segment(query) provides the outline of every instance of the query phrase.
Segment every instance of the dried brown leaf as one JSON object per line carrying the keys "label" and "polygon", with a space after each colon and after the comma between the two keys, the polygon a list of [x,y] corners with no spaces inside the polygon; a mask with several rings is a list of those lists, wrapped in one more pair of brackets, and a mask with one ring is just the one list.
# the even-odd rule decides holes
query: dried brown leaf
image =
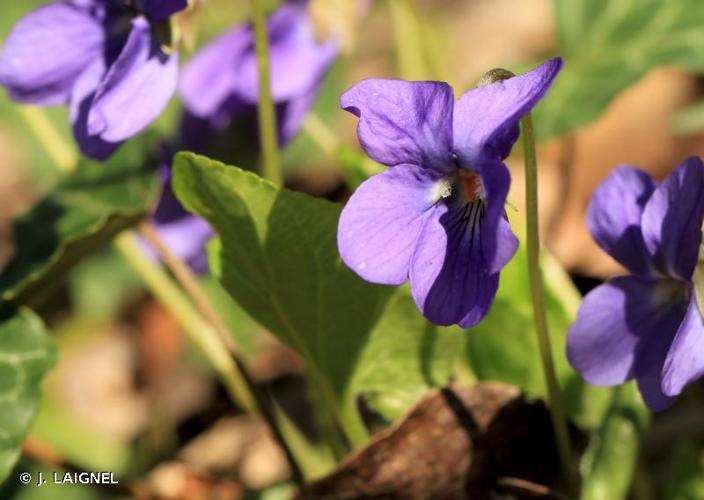
{"label": "dried brown leaf", "polygon": [[434,391],[418,403],[399,423],[374,437],[368,445],[347,457],[333,473],[305,487],[297,496],[298,500],[347,499],[477,499],[506,498],[559,498],[543,485],[556,484],[558,465],[549,416],[543,402],[527,402],[517,387],[489,381],[470,388],[454,387]]}

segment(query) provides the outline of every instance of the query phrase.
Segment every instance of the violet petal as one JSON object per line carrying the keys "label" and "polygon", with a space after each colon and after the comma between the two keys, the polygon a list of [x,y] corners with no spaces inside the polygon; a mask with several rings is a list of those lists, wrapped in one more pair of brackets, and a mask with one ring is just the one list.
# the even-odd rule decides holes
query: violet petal
{"label": "violet petal", "polygon": [[518,240],[505,217],[505,205],[511,181],[510,173],[505,165],[501,162],[490,162],[483,164],[480,168],[481,176],[486,195],[487,207],[482,223],[481,229],[482,233],[483,256],[488,274],[493,274],[500,271],[513,257],[518,247]]}
{"label": "violet petal", "polygon": [[88,134],[88,117],[96,88],[106,72],[105,62],[102,58],[98,58],[84,71],[76,81],[71,92],[69,107],[69,114],[75,140],[83,154],[91,158],[102,160],[107,159],[121,143],[106,141],[98,136],[92,136]]}
{"label": "violet petal", "polygon": [[448,84],[441,82],[410,82],[398,80],[368,79],[360,82],[344,93],[340,99],[341,107],[359,117],[358,134],[361,145],[371,158],[386,165],[408,163],[436,169],[441,172],[446,172],[455,167],[451,152],[452,137],[453,91]]}
{"label": "violet petal", "polygon": [[704,320],[698,306],[695,293],[692,289],[686,314],[667,354],[663,371],[663,380],[662,387],[665,394],[672,396],[680,394],[685,385],[701,377],[704,373]]}
{"label": "violet petal", "polygon": [[667,409],[676,399],[667,395],[661,390],[662,377],[658,369],[662,367],[662,361],[658,365],[644,374],[636,378],[638,388],[643,400],[651,411],[656,412]]}
{"label": "violet petal", "polygon": [[596,385],[618,385],[634,377],[647,381],[654,374],[659,376],[666,352],[661,347],[670,343],[683,317],[682,309],[671,303],[673,283],[632,276],[612,278],[586,295],[575,322],[570,327],[567,340],[567,356],[572,366],[590,383]]}
{"label": "violet petal", "polygon": [[416,250],[411,260],[410,275],[411,292],[418,307],[431,322],[441,325],[459,324],[464,327],[470,327],[478,323],[488,312],[498,288],[499,273],[488,273],[483,251],[479,203],[465,208],[452,201],[435,206],[418,239]]}
{"label": "violet petal", "polygon": [[195,116],[202,118],[208,118],[214,115],[235,91],[238,75],[236,71],[236,62],[249,47],[251,51],[252,35],[251,30],[239,28],[229,31],[214,40],[197,53],[186,65],[183,71],[179,88],[180,94],[188,111]]}
{"label": "violet petal", "polygon": [[105,38],[104,29],[98,21],[79,8],[66,3],[54,3],[33,11],[19,21],[5,41],[0,61],[0,84],[6,86],[12,99],[21,102],[40,105],[52,105],[65,104],[68,100],[71,88],[75,80],[93,60],[100,57]]}
{"label": "violet petal", "polygon": [[587,218],[589,229],[596,242],[609,254],[633,273],[643,275],[651,274],[653,266],[641,232],[641,221],[644,208],[655,188],[655,182],[648,174],[636,168],[628,166],[619,166],[597,188],[588,207]]}
{"label": "violet petal", "polygon": [[546,93],[562,66],[562,61],[559,57],[550,60],[529,72],[506,80],[471,90],[464,94],[456,103],[453,121],[453,130],[454,152],[458,155],[461,165],[466,167],[475,166],[482,160],[491,159],[502,159],[506,157],[517,137],[516,128],[520,119],[532,109]]}
{"label": "violet petal", "polygon": [[338,246],[344,262],[365,280],[380,284],[399,285],[408,279],[409,263],[415,249],[417,238],[437,199],[433,197],[434,185],[440,178],[440,173],[413,165],[400,165],[392,169],[387,170],[368,179],[358,187],[344,208],[340,217],[338,231]]}
{"label": "violet petal", "polygon": [[167,221],[160,221],[155,217],[154,224],[164,242],[173,253],[188,263],[198,274],[204,274],[207,270],[206,244],[214,235],[212,228],[202,219],[186,212],[182,217]]}
{"label": "violet petal", "polygon": [[645,244],[658,268],[665,274],[685,280],[691,279],[697,259],[702,236],[701,227],[704,216],[704,164],[700,158],[692,157],[685,161],[658,185],[644,208],[642,220],[642,230]]}
{"label": "violet petal", "polygon": [[167,55],[157,46],[151,36],[149,23],[144,17],[138,17],[132,20],[132,30],[120,55],[111,66],[96,91],[88,117],[88,133],[92,136],[99,136],[105,141],[118,142],[126,139],[142,131],[163,111],[176,88],[178,72],[178,54]]}

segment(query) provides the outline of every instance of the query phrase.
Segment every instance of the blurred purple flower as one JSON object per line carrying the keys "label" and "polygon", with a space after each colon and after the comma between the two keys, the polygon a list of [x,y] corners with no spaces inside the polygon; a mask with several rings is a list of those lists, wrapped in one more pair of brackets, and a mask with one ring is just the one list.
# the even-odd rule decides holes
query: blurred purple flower
{"label": "blurred purple flower", "polygon": [[125,140],[147,127],[163,110],[176,88],[178,72],[178,54],[164,51],[153,24],[187,5],[186,0],[146,0],[138,2],[143,14],[121,0],[69,0],[50,4],[33,11],[17,23],[6,41],[0,60],[0,84],[6,87],[12,99],[24,103],[45,106],[69,104],[74,135],[79,146],[86,155],[100,159],[107,157]]}
{"label": "blurred purple flower", "polygon": [[694,157],[685,161],[663,181],[657,185],[646,172],[627,166],[620,166],[597,188],[588,210],[588,225],[593,237],[600,246],[633,274],[610,279],[587,295],[568,334],[567,353],[569,361],[589,383],[596,385],[618,385],[635,378],[643,398],[649,407],[656,411],[666,408],[686,385],[704,374],[704,324],[696,300],[692,280],[702,238],[701,228],[704,215],[704,164],[700,158]]}
{"label": "blurred purple flower", "polygon": [[205,246],[209,239],[213,236],[214,232],[207,222],[200,218],[189,213],[184,209],[176,198],[171,185],[171,161],[161,163],[159,170],[163,186],[162,195],[153,217],[152,221],[163,241],[173,253],[188,263],[197,274],[206,274],[208,269]]}
{"label": "blurred purple flower", "polygon": [[[184,69],[180,87],[180,93],[187,109],[181,125],[181,135],[177,148],[208,154],[235,164],[250,165],[259,151],[257,130],[258,74],[253,30],[251,24],[234,28],[208,45],[188,63]],[[283,145],[293,138],[300,128],[303,118],[313,104],[321,82],[337,54],[337,44],[333,39],[321,44],[316,40],[307,10],[307,1],[288,0],[268,18],[268,26],[271,60],[271,82],[278,120],[279,144]],[[172,192],[167,168],[163,194],[153,220],[162,236],[176,253],[189,262],[196,271],[203,272],[207,269],[204,246],[213,233],[207,223],[183,209]],[[231,131],[236,127],[236,134],[222,134],[227,130]]]}
{"label": "blurred purple flower", "polygon": [[[184,68],[180,86],[180,93],[188,111],[194,118],[203,120],[215,131],[221,131],[228,127],[232,120],[241,117],[247,118],[253,123],[256,119],[256,106],[259,98],[257,62],[253,29],[250,24],[230,30],[205,47]],[[337,43],[333,38],[323,43],[316,40],[312,22],[308,15],[308,2],[304,0],[288,0],[270,16],[267,24],[270,44],[272,97],[277,107],[280,144],[286,143],[297,133],[303,119],[315,100],[320,83],[338,53]],[[198,120],[190,119],[189,126],[198,125]],[[256,122],[252,124],[251,129],[256,129]]]}
{"label": "blurred purple flower", "polygon": [[458,324],[464,327],[475,325],[487,314],[497,290],[500,271],[513,256],[518,243],[505,217],[504,205],[510,184],[510,175],[502,160],[507,156],[519,133],[519,121],[545,94],[563,64],[560,58],[555,58],[526,74],[471,90],[454,103],[453,89],[443,82],[411,82],[392,80],[364,80],[342,95],[341,106],[360,118],[358,133],[361,145],[372,159],[392,167],[364,182],[354,193],[341,214],[338,232],[338,244],[343,261],[365,280],[381,284],[398,285],[408,280],[417,306],[430,321],[440,325]]}

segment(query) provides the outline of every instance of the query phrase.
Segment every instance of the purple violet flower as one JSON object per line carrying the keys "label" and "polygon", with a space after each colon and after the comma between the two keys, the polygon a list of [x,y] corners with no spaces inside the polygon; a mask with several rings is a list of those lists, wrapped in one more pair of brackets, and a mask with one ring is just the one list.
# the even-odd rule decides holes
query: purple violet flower
{"label": "purple violet flower", "polygon": [[16,24],[6,41],[0,60],[0,84],[6,87],[11,98],[19,102],[43,106],[69,104],[74,135],[79,146],[86,155],[99,159],[105,159],[125,140],[146,128],[163,110],[176,88],[178,73],[178,54],[166,52],[156,34],[155,24],[188,5],[186,0],[140,0],[136,4],[142,11],[122,0],[67,0],[49,4],[30,13]]}
{"label": "purple violet flower", "polygon": [[431,322],[442,325],[458,324],[464,327],[474,326],[487,314],[498,288],[499,272],[514,255],[518,242],[506,219],[504,206],[510,183],[510,174],[503,162],[519,134],[519,121],[545,94],[563,64],[560,58],[555,58],[526,74],[471,90],[455,102],[452,88],[446,83],[371,79],[360,82],[341,96],[341,107],[360,118],[358,133],[361,145],[372,159],[392,167],[366,181],[354,192],[341,214],[338,231],[338,246],[344,262],[364,279],[379,284],[400,285],[408,279],[416,305]]}
{"label": "purple violet flower", "polygon": [[[234,28],[222,35],[204,48],[184,68],[180,86],[180,93],[187,110],[193,117],[203,120],[215,131],[221,131],[228,127],[233,118],[244,117],[253,122],[256,118],[256,106],[259,98],[257,63],[253,27],[249,24]],[[308,14],[308,2],[304,0],[287,0],[270,17],[267,24],[270,46],[272,96],[278,111],[279,139],[282,146],[298,132],[303,119],[313,104],[321,82],[338,53],[337,41],[331,39],[323,43],[316,40],[312,21]],[[198,120],[191,120],[191,126]]]}
{"label": "purple violet flower", "polygon": [[589,229],[597,243],[633,274],[613,278],[591,291],[586,297],[568,334],[567,353],[570,363],[590,383],[596,385],[618,385],[635,378],[644,401],[654,412],[666,408],[686,385],[704,375],[704,324],[697,303],[692,281],[702,238],[701,228],[704,217],[704,164],[699,157],[688,158],[658,185],[646,172],[630,166],[620,166],[598,187],[590,203],[587,218]]}

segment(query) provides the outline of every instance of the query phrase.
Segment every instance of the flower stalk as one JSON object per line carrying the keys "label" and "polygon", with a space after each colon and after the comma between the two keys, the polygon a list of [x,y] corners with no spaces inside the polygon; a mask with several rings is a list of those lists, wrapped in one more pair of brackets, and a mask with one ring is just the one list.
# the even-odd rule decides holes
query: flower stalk
{"label": "flower stalk", "polygon": [[424,58],[421,29],[416,14],[408,0],[389,0],[389,7],[394,35],[395,51],[399,73],[404,80],[422,80],[427,79],[427,70]]}
{"label": "flower stalk", "polygon": [[171,252],[151,224],[144,222],[139,227],[140,234],[155,248],[182,288],[195,304],[196,312],[180,290],[171,281],[164,271],[148,259],[137,245],[131,233],[125,233],[117,238],[115,244],[119,251],[138,273],[150,290],[179,322],[184,328],[189,337],[203,352],[221,377],[232,399],[249,414],[261,416],[267,423],[276,440],[283,450],[289,464],[293,477],[297,484],[303,484],[303,474],[278,422],[273,400],[258,388],[247,372],[245,364],[238,353],[227,328],[222,319],[215,310],[187,265]]}
{"label": "flower stalk", "polygon": [[71,146],[66,143],[53,126],[45,112],[39,108],[27,106],[19,106],[17,109],[25,122],[35,136],[41,143],[47,153],[60,172],[64,174],[70,174],[76,167],[78,160],[76,152]]}
{"label": "flower stalk", "polygon": [[148,288],[154,295],[168,310],[184,329],[189,338],[199,347],[223,381],[229,393],[235,402],[248,412],[255,412],[256,404],[245,383],[227,351],[221,348],[221,341],[214,329],[204,321],[183,293],[171,280],[165,272],[148,257],[144,254],[132,232],[128,231],[118,235],[114,242],[116,249],[137,273]]}
{"label": "flower stalk", "polygon": [[[163,243],[151,224],[143,223],[140,232],[155,248],[181,285],[183,292],[163,270],[146,256],[137,242],[135,231],[124,231],[113,241],[114,246],[136,272],[158,301],[168,309],[194,343],[204,354],[222,381],[232,400],[248,413],[264,418],[285,454],[295,482],[301,485],[306,477],[328,467],[317,459],[319,454],[311,445],[268,394],[260,392],[246,372],[245,366],[236,353],[234,344],[227,328],[218,313],[212,306],[188,266]],[[79,160],[77,154],[56,131],[43,110],[29,107],[20,107],[20,114],[61,172],[68,174],[74,171]],[[184,292],[194,301],[195,309]]]}
{"label": "flower stalk", "polygon": [[521,121],[521,129],[524,147],[526,199],[526,246],[528,262],[528,271],[533,307],[535,327],[548,394],[548,401],[559,457],[565,480],[570,491],[576,491],[577,483],[576,471],[573,465],[571,447],[566,416],[563,406],[550,344],[540,263],[540,250],[538,212],[538,190],[537,163],[532,119],[529,112]]}
{"label": "flower stalk", "polygon": [[251,0],[258,70],[259,102],[257,107],[261,148],[262,154],[263,176],[277,185],[282,185],[282,176],[280,166],[280,157],[278,148],[277,129],[277,122],[271,89],[270,74],[271,70],[269,44],[264,4],[263,0]]}
{"label": "flower stalk", "polygon": [[347,185],[352,190],[356,189],[360,184],[368,178],[383,171],[382,167],[376,162],[341,143],[333,132],[315,112],[309,112],[303,123],[302,129],[322,153],[339,162]]}

